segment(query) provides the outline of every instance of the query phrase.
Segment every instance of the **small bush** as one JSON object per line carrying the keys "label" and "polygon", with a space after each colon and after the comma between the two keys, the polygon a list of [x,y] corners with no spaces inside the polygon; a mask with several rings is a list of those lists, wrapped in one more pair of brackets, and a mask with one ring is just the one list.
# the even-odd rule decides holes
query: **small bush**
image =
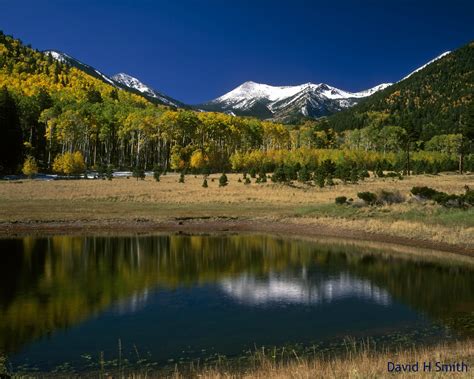
{"label": "small bush", "polygon": [[225,173],[224,173],[220,176],[219,181],[219,187],[223,187],[227,185],[228,183],[228,179]]}
{"label": "small bush", "polygon": [[208,188],[208,184],[207,179],[204,179],[202,185],[203,188]]}
{"label": "small bush", "polygon": [[288,179],[286,177],[285,170],[282,168],[284,167],[277,167],[274,172],[271,178],[272,181],[275,182],[284,182]]}
{"label": "small bush", "polygon": [[403,203],[405,200],[404,196],[398,191],[392,192],[382,190],[377,193],[377,202],[378,202],[382,204],[390,204]]}
{"label": "small bush", "polygon": [[22,169],[23,174],[31,178],[36,174],[38,173],[38,166],[34,157],[30,156],[28,156],[25,160]]}
{"label": "small bush", "polygon": [[330,186],[334,186],[335,184],[333,178],[331,174],[328,174],[326,181],[326,185]]}
{"label": "small bush", "polygon": [[244,183],[246,185],[251,184],[251,180],[247,177],[246,176]]}
{"label": "small bush", "polygon": [[424,186],[422,187],[413,187],[410,192],[414,195],[419,197],[423,199],[432,200],[435,195],[440,194],[440,192],[436,190],[429,187]]}
{"label": "small bush", "polygon": [[114,169],[112,165],[108,165],[105,170],[105,176],[110,182],[113,178],[113,175]]}
{"label": "small bush", "polygon": [[356,195],[365,202],[370,205],[374,204],[376,202],[377,198],[376,194],[371,192],[360,192]]}
{"label": "small bush", "polygon": [[179,179],[179,183],[185,183],[185,175],[183,171],[180,175]]}
{"label": "small bush", "polygon": [[160,180],[160,178],[162,174],[162,167],[159,165],[155,165],[153,169],[153,174],[154,178],[158,183]]}
{"label": "small bush", "polygon": [[145,173],[144,169],[143,169],[139,167],[135,167],[132,172],[132,176],[136,178],[138,182],[139,179],[144,180],[145,178]]}
{"label": "small bush", "polygon": [[335,203],[339,205],[346,204],[347,201],[347,197],[343,196],[340,196],[335,198]]}

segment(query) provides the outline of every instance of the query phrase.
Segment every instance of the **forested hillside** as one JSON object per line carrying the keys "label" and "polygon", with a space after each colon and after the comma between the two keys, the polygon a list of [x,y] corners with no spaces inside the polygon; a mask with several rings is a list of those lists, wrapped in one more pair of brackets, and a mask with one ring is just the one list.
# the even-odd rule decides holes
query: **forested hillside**
{"label": "forested hillside", "polygon": [[371,112],[382,112],[385,116],[380,126],[391,125],[398,125],[414,134],[416,139],[427,141],[436,135],[458,133],[469,124],[473,127],[474,67],[474,42],[471,42],[436,61],[405,79],[365,99],[352,108],[330,117],[328,126],[338,131],[364,128],[373,124],[373,120],[370,116]]}
{"label": "forested hillside", "polygon": [[[308,120],[295,126],[220,113],[194,111],[155,104],[138,95],[110,84],[48,54],[39,52],[0,32],[0,174],[17,173],[55,172],[68,175],[82,173],[87,169],[124,169],[193,170],[201,172],[251,169],[269,171],[283,165],[294,165],[295,171],[305,166],[313,170],[329,157],[340,164],[366,169],[382,168],[412,171],[410,160],[418,157],[418,172],[434,172],[454,169],[458,159],[461,172],[465,161],[470,170],[473,166],[472,148],[474,118],[473,105],[473,43],[437,61],[403,81],[373,95],[354,108],[327,119]],[[338,149],[337,153],[316,153],[314,149]],[[432,150],[431,155],[410,153],[419,150]]]}
{"label": "forested hillside", "polygon": [[3,136],[0,140],[0,166],[3,173],[19,172],[26,156],[42,170],[54,170],[54,160],[62,155],[76,153],[80,167],[96,168],[100,165],[111,165],[117,168],[128,168],[140,166],[149,169],[158,163],[165,169],[182,169],[188,165],[192,154],[196,166],[207,166],[212,169],[223,169],[231,153],[237,149],[268,148],[287,148],[289,142],[288,131],[283,125],[213,113],[204,113],[187,110],[177,110],[154,104],[137,95],[114,87],[78,69],[22,44],[18,39],[0,33],[0,130]]}

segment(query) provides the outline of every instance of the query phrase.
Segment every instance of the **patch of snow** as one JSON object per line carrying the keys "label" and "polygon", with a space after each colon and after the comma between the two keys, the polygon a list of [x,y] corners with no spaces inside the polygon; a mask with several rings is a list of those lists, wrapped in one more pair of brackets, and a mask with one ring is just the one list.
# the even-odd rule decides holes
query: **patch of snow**
{"label": "patch of snow", "polygon": [[442,58],[447,55],[451,53],[450,51],[447,51],[445,52],[433,59],[428,62],[422,66],[413,71],[402,79],[400,81],[404,80],[408,78],[417,72],[423,69],[429,65]]}
{"label": "patch of snow", "polygon": [[112,76],[112,80],[125,86],[136,90],[151,97],[155,98],[169,105],[178,107],[178,105],[168,99],[163,95],[152,88],[148,86],[143,83],[138,79],[125,73],[120,73]]}

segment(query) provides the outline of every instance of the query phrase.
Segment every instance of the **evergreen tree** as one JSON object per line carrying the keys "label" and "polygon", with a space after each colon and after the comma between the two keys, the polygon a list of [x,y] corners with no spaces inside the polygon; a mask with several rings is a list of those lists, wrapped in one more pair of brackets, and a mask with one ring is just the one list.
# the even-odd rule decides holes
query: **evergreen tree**
{"label": "evergreen tree", "polygon": [[138,182],[139,179],[144,180],[145,178],[145,173],[144,169],[136,165],[132,172],[132,176],[136,178]]}
{"label": "evergreen tree", "polygon": [[107,165],[106,169],[105,170],[105,176],[110,182],[113,178],[113,174],[114,170],[112,165]]}
{"label": "evergreen tree", "polygon": [[225,173],[224,173],[220,176],[219,181],[219,187],[223,187],[227,185],[228,183],[228,179]]}
{"label": "evergreen tree", "polygon": [[0,172],[7,173],[15,172],[21,162],[22,158],[23,141],[18,109],[15,101],[5,86],[0,91]]}

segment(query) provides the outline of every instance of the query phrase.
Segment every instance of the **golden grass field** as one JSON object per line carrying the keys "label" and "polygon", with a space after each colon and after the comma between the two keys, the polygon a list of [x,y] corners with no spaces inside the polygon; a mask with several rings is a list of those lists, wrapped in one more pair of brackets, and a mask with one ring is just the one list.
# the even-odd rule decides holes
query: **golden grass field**
{"label": "golden grass field", "polygon": [[[380,353],[372,352],[367,348],[351,353],[344,357],[329,359],[296,359],[292,362],[287,364],[275,364],[269,357],[263,356],[257,363],[255,368],[241,374],[234,374],[221,368],[211,368],[198,373],[195,377],[212,379],[223,378],[299,378],[351,379],[360,378],[414,378],[439,378],[455,376],[457,378],[473,378],[472,369],[474,350],[474,345],[471,341],[449,345],[441,345],[436,347],[406,350],[395,353]],[[419,362],[420,370],[424,362],[431,362],[433,366],[433,372],[400,373],[387,373],[388,361],[405,363],[412,363]],[[467,363],[469,371],[452,373],[442,372],[434,372],[435,362],[449,363],[463,361]],[[175,377],[180,378],[187,377],[178,373]]]}
{"label": "golden grass field", "polygon": [[[267,183],[246,185],[239,182],[240,174],[228,174],[229,184],[223,188],[218,185],[219,174],[211,175],[208,180],[209,188],[202,188],[203,176],[187,175],[184,183],[179,183],[177,174],[163,175],[159,183],[149,176],[144,180],[121,178],[111,180],[73,180],[45,181],[29,180],[0,182],[0,223],[55,222],[120,221],[133,223],[137,220],[157,222],[169,221],[179,217],[197,218],[204,217],[236,218],[240,220],[279,221],[295,226],[303,225],[355,231],[443,243],[474,248],[474,213],[472,209],[467,210],[447,209],[435,204],[410,202],[410,189],[414,186],[429,186],[448,193],[463,193],[465,184],[474,187],[474,175],[459,175],[451,174],[410,176],[403,180],[383,178],[370,178],[358,184],[339,184],[333,187],[320,188],[295,182],[291,185]],[[357,192],[367,191],[376,192],[380,190],[399,191],[409,200],[402,204],[374,207],[338,206],[334,204],[334,198],[341,195],[356,199]]]}
{"label": "golden grass field", "polygon": [[[306,379],[314,378],[329,379],[357,379],[362,378],[366,379],[387,378],[443,378],[447,377],[466,378],[473,378],[472,372],[474,361],[474,345],[471,341],[429,347],[408,349],[392,353],[371,351],[370,347],[356,347],[353,351],[349,351],[346,355],[335,358],[300,359],[297,357],[289,363],[283,364],[274,363],[269,354],[256,354],[255,366],[246,371],[240,373],[227,369],[224,364],[192,372],[192,377],[207,379],[238,378],[278,379],[283,378]],[[388,373],[388,361],[406,364],[419,362],[419,371],[412,373]],[[443,364],[459,363],[464,362],[468,367],[468,372],[435,372],[435,362]],[[423,362],[430,362],[433,368],[431,372],[423,372]],[[170,377],[178,379],[190,377],[189,373],[183,374],[178,372]],[[136,375],[137,379],[144,375]]]}

